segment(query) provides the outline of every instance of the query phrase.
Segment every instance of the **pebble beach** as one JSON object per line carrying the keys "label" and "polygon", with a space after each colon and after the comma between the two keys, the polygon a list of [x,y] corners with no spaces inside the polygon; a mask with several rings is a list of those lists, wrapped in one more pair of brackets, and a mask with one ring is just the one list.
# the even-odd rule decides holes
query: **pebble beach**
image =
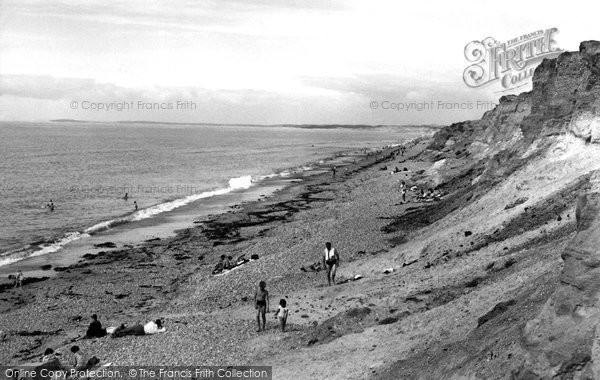
{"label": "pebble beach", "polygon": [[[331,241],[341,254],[342,264],[338,274],[338,282],[353,278],[357,273],[348,263],[373,256],[390,248],[390,236],[380,231],[386,223],[384,214],[401,208],[395,182],[408,176],[418,164],[399,157],[398,147],[383,149],[368,155],[354,158],[353,162],[339,168],[335,177],[329,171],[300,180],[267,198],[233,207],[229,212],[215,216],[191,229],[180,231],[175,238],[145,242],[135,247],[108,249],[95,255],[86,255],[76,264],[62,268],[54,268],[59,274],[47,280],[28,283],[21,289],[5,289],[0,296],[0,324],[7,335],[1,346],[0,363],[19,364],[39,360],[44,349],[67,347],[75,341],[88,354],[117,365],[146,365],[158,363],[166,365],[244,365],[261,359],[267,348],[260,346],[273,339],[299,339],[298,344],[321,322],[342,310],[340,306],[326,305],[318,294],[325,290],[326,280],[324,272],[304,271],[300,269],[319,261],[325,241]],[[163,318],[168,333],[144,337],[81,339],[92,313],[97,314],[105,327]],[[253,293],[260,279],[266,281],[271,300],[270,311],[275,312],[280,297],[287,299],[290,312],[287,332],[280,333],[276,320],[269,313],[266,332],[257,333],[253,303]],[[243,254],[248,258],[255,254],[260,257],[223,276],[212,276],[211,271],[221,254],[237,257]],[[392,175],[379,169],[386,164],[407,167],[407,171]],[[394,180],[378,183],[372,180],[383,173]],[[414,155],[425,145],[417,143],[405,155]]]}

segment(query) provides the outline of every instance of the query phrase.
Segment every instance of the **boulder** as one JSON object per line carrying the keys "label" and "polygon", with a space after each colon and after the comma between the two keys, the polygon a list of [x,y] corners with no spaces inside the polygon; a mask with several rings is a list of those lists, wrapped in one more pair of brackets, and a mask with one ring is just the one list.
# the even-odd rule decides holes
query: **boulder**
{"label": "boulder", "polygon": [[116,244],[112,242],[105,242],[103,243],[95,244],[94,247],[97,248],[116,248]]}

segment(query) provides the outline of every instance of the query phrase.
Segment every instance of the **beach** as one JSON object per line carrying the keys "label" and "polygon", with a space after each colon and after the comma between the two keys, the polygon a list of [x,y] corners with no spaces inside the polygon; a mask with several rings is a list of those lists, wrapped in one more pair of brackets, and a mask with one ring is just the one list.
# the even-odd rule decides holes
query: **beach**
{"label": "beach", "polygon": [[[423,138],[407,143],[404,157],[398,145],[351,158],[337,168],[335,178],[330,170],[303,177],[265,198],[237,205],[167,239],[154,239],[132,247],[119,247],[83,257],[78,263],[59,269],[57,277],[1,292],[2,326],[9,326],[0,362],[14,364],[37,361],[46,347],[66,349],[75,342],[83,351],[113,365],[272,365],[274,379],[318,378],[339,379],[388,378],[444,378],[447,370],[483,378],[503,378],[509,369],[523,362],[527,352],[518,344],[524,325],[537,314],[555,287],[561,268],[560,253],[575,232],[575,194],[585,189],[590,162],[585,152],[568,156],[569,172],[558,181],[553,174],[565,163],[561,159],[550,165],[547,156],[536,157],[504,179],[483,179],[470,155],[459,155],[460,144],[450,150],[437,148],[437,139]],[[162,318],[167,331],[159,335],[79,340],[95,312],[104,326],[132,325]],[[310,265],[320,261],[327,240],[338,250],[341,260],[335,286],[327,286],[325,271],[312,271]],[[266,332],[257,332],[253,296],[259,281],[265,281],[271,298]],[[218,277],[210,274],[221,255],[260,257]],[[402,181],[421,190],[436,187],[442,197],[418,200],[419,190],[409,191],[403,204],[399,186]],[[286,299],[290,313],[286,332],[281,332],[273,314],[280,299]],[[527,180],[534,177],[540,179],[535,184]],[[579,144],[567,149],[578,151]]]}
{"label": "beach", "polygon": [[[36,360],[46,347],[58,347],[85,333],[90,314],[97,313],[106,327],[163,317],[169,333],[140,340],[127,338],[115,339],[82,340],[79,344],[90,354],[119,365],[156,363],[241,364],[251,361],[256,354],[247,350],[246,345],[256,338],[252,300],[253,292],[259,280],[266,280],[272,299],[271,309],[275,310],[279,298],[287,298],[291,309],[289,333],[298,334],[334,313],[334,309],[309,306],[305,299],[316,289],[322,289],[326,279],[322,273],[306,273],[299,269],[318,261],[325,241],[332,241],[341,252],[344,262],[385,251],[391,245],[379,230],[385,223],[385,219],[364,231],[363,209],[347,206],[353,188],[361,189],[362,173],[381,172],[377,166],[397,153],[398,148],[389,148],[380,152],[350,159],[342,157],[335,177],[327,170],[299,179],[268,197],[232,207],[228,212],[216,215],[190,229],[179,231],[175,237],[145,242],[135,247],[119,247],[84,256],[78,263],[53,269],[51,279],[28,284],[19,289],[5,289],[0,297],[2,325],[9,336],[3,343],[1,363],[14,364]],[[226,275],[215,277],[209,274],[221,254],[233,256],[258,254],[259,258]],[[398,192],[394,187],[381,194],[391,202],[398,203]],[[277,331],[270,319],[266,338]],[[341,269],[337,280],[353,275]],[[394,179],[408,176],[408,171],[395,174]],[[344,225],[333,222],[344,214]],[[379,207],[374,207],[371,218]]]}
{"label": "beach", "polygon": [[348,380],[600,380],[600,40],[589,31],[597,30],[597,6],[583,3],[560,7],[520,1],[474,7],[472,2],[322,1],[80,1],[6,0],[0,6],[0,380],[194,380],[199,379]]}

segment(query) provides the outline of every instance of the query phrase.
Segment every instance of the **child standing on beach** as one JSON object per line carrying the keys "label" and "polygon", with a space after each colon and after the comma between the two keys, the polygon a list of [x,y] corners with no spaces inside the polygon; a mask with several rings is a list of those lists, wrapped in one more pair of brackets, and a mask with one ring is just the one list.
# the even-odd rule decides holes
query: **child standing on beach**
{"label": "child standing on beach", "polygon": [[269,297],[268,292],[266,289],[266,285],[265,281],[260,281],[258,289],[256,290],[254,298],[255,302],[255,308],[257,311],[257,320],[258,328],[257,332],[261,332],[261,325],[260,321],[262,315],[262,331],[266,330],[265,329],[266,321],[266,314],[269,309]]}
{"label": "child standing on beach", "polygon": [[287,320],[288,314],[287,303],[285,299],[281,299],[279,303],[279,308],[275,314],[275,318],[278,318],[280,323],[282,333],[283,332],[285,332],[285,328]]}

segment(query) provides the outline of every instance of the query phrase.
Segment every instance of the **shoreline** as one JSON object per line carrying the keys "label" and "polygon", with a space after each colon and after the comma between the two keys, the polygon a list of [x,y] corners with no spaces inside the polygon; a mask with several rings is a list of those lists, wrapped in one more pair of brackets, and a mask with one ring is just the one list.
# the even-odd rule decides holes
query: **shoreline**
{"label": "shoreline", "polygon": [[[75,264],[61,268],[58,276],[26,285],[23,289],[9,289],[0,293],[0,316],[9,311],[32,309],[41,317],[52,320],[30,329],[42,332],[42,338],[23,337],[14,341],[20,349],[8,350],[14,355],[10,361],[29,361],[34,359],[43,347],[64,345],[76,335],[86,330],[80,326],[93,311],[104,317],[109,326],[122,322],[132,322],[129,318],[137,318],[172,302],[194,282],[193,277],[208,272],[216,262],[221,248],[234,245],[243,251],[245,244],[251,244],[264,235],[266,230],[282,224],[301,210],[310,209],[312,187],[316,186],[332,177],[331,172],[327,171],[306,176],[302,180],[292,183],[268,196],[234,206],[227,212],[210,216],[204,221],[184,230],[177,231],[175,236],[170,238],[143,242],[137,246],[107,250],[93,255],[87,254]],[[338,171],[335,182],[343,183],[362,171],[373,167],[389,158],[400,147],[394,146],[360,158]],[[103,288],[104,300],[93,301],[84,295]],[[240,236],[239,229],[249,227],[257,229],[252,236]],[[60,311],[60,303],[72,309],[66,323],[64,313]],[[224,306],[213,302],[204,308],[215,311]],[[123,273],[117,274],[126,265],[127,283],[123,283]],[[74,307],[75,299],[84,300],[82,307]],[[9,331],[13,337],[20,337],[18,331]],[[66,333],[51,334],[47,333],[60,330]],[[323,167],[329,167],[330,160],[326,160]],[[349,158],[336,154],[332,158]],[[99,285],[96,278],[105,280]],[[2,362],[10,358],[3,356]]]}
{"label": "shoreline", "polygon": [[[103,252],[103,249],[97,249],[94,245],[110,242],[113,235],[125,235],[128,241],[121,246],[136,246],[142,244],[147,240],[158,237],[162,239],[176,237],[179,231],[194,227],[200,217],[205,220],[230,210],[239,208],[240,204],[258,201],[262,198],[268,197],[296,181],[300,181],[323,172],[329,172],[334,165],[343,166],[349,164],[351,159],[364,159],[363,155],[355,148],[347,148],[333,153],[316,161],[310,161],[293,167],[281,169],[275,173],[259,176],[257,181],[253,181],[253,185],[244,189],[235,189],[225,194],[199,199],[183,205],[169,211],[163,212],[146,219],[124,223],[94,233],[63,245],[57,251],[41,254],[35,254],[39,249],[23,259],[0,266],[0,284],[5,286],[8,282],[7,275],[16,273],[18,269],[22,269],[26,277],[55,277],[53,267],[74,264],[83,254],[73,254],[73,250],[84,250],[93,253]],[[192,209],[186,213],[190,220],[176,223],[167,221],[171,217],[182,213],[187,209]],[[137,229],[146,229],[151,236],[131,240],[127,235],[135,235]],[[60,242],[66,235],[42,244],[46,247]],[[207,212],[198,207],[198,203],[206,203]],[[109,220],[123,219],[124,215],[117,215]],[[385,148],[368,148],[370,153]],[[148,207],[148,209],[165,204],[161,203]],[[84,230],[70,232],[84,234]],[[230,197],[235,199],[227,201],[223,197]],[[178,198],[165,203],[178,201],[183,198]],[[52,269],[41,269],[42,265],[46,268],[51,265]],[[95,224],[101,224],[108,221],[101,221]],[[64,259],[67,255],[72,257]]]}

